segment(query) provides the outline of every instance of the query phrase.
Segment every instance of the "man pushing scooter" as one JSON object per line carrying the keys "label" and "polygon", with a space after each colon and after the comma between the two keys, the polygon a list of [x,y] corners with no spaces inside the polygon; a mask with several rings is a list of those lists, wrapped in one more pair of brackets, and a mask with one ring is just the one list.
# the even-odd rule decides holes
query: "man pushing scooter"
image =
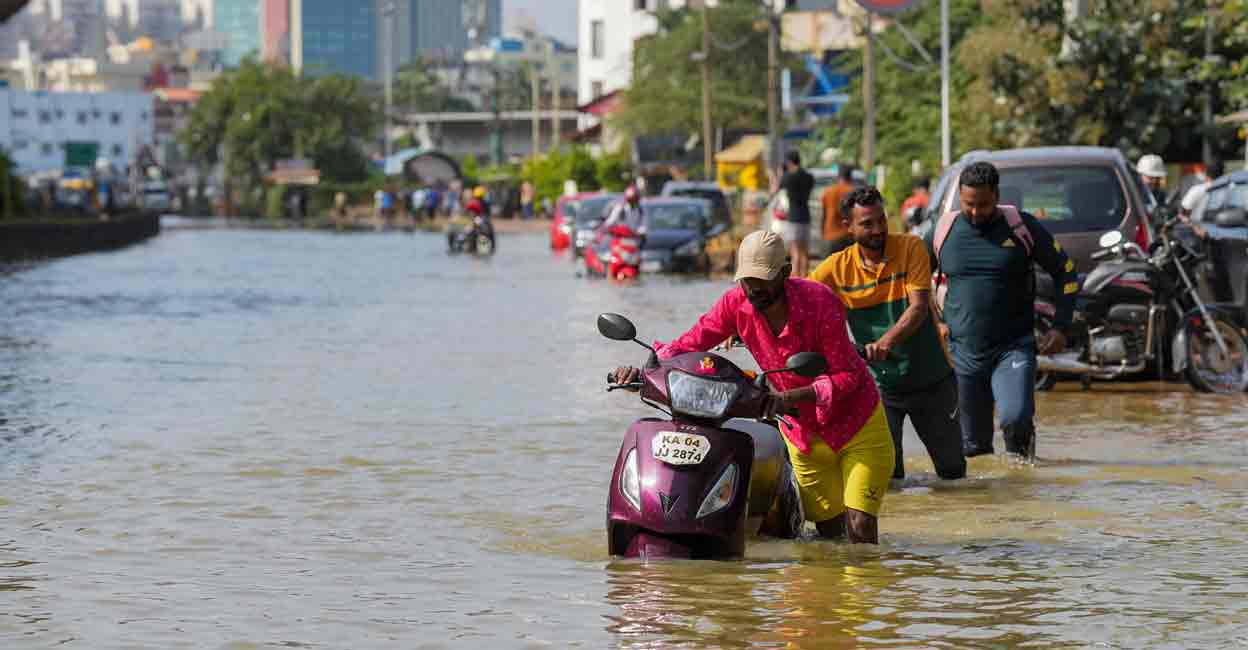
{"label": "man pushing scooter", "polygon": [[[846,537],[853,543],[878,543],[878,514],[893,470],[894,446],[875,384],[849,338],[844,307],[830,289],[816,282],[791,277],[782,239],[768,230],[748,234],[738,249],[736,287],[729,289],[689,331],[671,343],[655,345],[659,359],[668,359],[687,352],[710,350],[734,334],[740,338],[764,371],[783,369],[789,356],[802,352],[818,352],[826,358],[828,370],[813,378],[781,373],[770,377],[773,390],[770,410],[777,415],[796,409],[798,416],[778,416],[800,490],[807,520],[814,521],[821,536]],[[639,369],[625,366],[615,370],[614,379],[623,385],[640,379]]]}

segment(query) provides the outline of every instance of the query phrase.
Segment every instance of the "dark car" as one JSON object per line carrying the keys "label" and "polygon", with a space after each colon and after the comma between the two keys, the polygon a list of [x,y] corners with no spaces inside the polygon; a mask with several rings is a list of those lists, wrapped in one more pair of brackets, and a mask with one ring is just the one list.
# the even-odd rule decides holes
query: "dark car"
{"label": "dark car", "polygon": [[971,163],[985,161],[992,163],[1000,172],[1000,203],[1013,205],[1036,216],[1055,237],[1074,262],[1078,273],[1086,273],[1095,265],[1090,256],[1099,249],[1098,238],[1107,231],[1117,229],[1127,238],[1146,248],[1153,238],[1149,218],[1152,204],[1136,173],[1118,149],[1098,147],[1047,147],[992,151],[971,151],[946,170],[933,191],[925,219],[915,232],[923,237],[932,231],[941,214],[958,207],[957,177]]}
{"label": "dark car", "polygon": [[572,239],[574,260],[583,253],[585,247],[594,240],[596,230],[606,217],[609,209],[615,201],[622,199],[623,195],[619,193],[599,193],[581,197],[575,212],[575,227]]}
{"label": "dark car", "polygon": [[642,209],[645,217],[646,233],[642,251],[641,272],[676,272],[705,270],[709,268],[709,259],[705,250],[707,237],[723,226],[709,224],[714,205],[705,199],[657,197],[642,200]]}
{"label": "dark car", "polygon": [[1213,301],[1237,304],[1248,323],[1248,171],[1239,171],[1216,179],[1211,185],[1205,197],[1193,210],[1192,218],[1207,234],[1204,244],[1209,257],[1204,274]]}
{"label": "dark car", "polygon": [[731,209],[727,197],[717,183],[711,182],[669,181],[662,186],[661,197],[682,197],[704,199],[710,201],[712,209],[711,225],[721,225],[724,230],[731,228],[732,222]]}

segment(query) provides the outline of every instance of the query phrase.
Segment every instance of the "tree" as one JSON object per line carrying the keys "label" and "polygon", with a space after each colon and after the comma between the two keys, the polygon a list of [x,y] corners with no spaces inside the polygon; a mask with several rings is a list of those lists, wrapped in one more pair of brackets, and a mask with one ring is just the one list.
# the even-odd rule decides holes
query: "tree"
{"label": "tree", "polygon": [[227,178],[239,179],[249,194],[253,193],[276,161],[300,156],[310,158],[328,182],[358,181],[367,178],[370,164],[363,150],[363,143],[372,135],[378,122],[375,99],[369,96],[360,79],[335,75],[316,77],[297,77],[289,67],[260,63],[250,58],[243,61],[237,69],[218,78],[195,106],[186,129],[179,135],[192,158],[209,167],[224,161]]}
{"label": "tree", "polygon": [[432,63],[428,60],[419,60],[407,63],[400,67],[395,74],[393,92],[394,101],[400,110],[410,110],[414,112],[455,112],[476,110],[471,102],[464,98],[454,94],[452,89],[440,80],[436,74],[430,71]]}
{"label": "tree", "polygon": [[[683,9],[655,11],[659,32],[636,41],[634,52],[632,83],[624,93],[623,109],[612,119],[618,128],[632,136],[662,133],[701,133],[701,64],[692,56],[701,50],[702,34],[700,10]],[[708,12],[714,38],[711,53],[712,122],[715,126],[732,129],[757,128],[767,123],[767,32],[755,28],[755,23],[763,18],[756,0],[723,0]],[[780,65],[798,69],[790,55]]]}

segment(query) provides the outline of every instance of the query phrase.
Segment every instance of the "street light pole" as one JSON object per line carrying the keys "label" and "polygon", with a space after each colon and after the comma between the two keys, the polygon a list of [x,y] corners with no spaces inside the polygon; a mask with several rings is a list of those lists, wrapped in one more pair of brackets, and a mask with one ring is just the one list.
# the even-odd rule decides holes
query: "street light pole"
{"label": "street light pole", "polygon": [[779,110],[778,103],[779,88],[778,61],[778,31],[777,18],[772,0],[767,0],[768,50],[768,140],[767,165],[773,181],[778,179],[780,140],[778,117]]}
{"label": "street light pole", "polygon": [[941,117],[942,139],[942,169],[947,168],[951,163],[952,154],[950,116],[950,41],[949,8],[949,0],[941,0]]}
{"label": "street light pole", "polygon": [[873,12],[868,11],[866,15],[866,37],[864,55],[863,90],[864,102],[863,151],[863,163],[869,175],[874,169],[875,163],[876,128],[875,119],[874,82],[875,72],[873,36]]}
{"label": "street light pole", "polygon": [[389,159],[391,152],[390,137],[391,127],[392,85],[393,66],[392,64],[393,22],[392,18],[396,10],[394,0],[386,0],[383,6],[384,26],[385,33],[384,44],[384,114],[383,137],[383,175],[384,173],[384,163]]}
{"label": "street light pole", "polygon": [[711,180],[715,178],[713,169],[711,96],[710,79],[710,28],[708,3],[703,0],[702,12],[702,59],[701,64],[702,98],[703,146],[704,154],[703,158],[704,168],[704,174],[707,180]]}

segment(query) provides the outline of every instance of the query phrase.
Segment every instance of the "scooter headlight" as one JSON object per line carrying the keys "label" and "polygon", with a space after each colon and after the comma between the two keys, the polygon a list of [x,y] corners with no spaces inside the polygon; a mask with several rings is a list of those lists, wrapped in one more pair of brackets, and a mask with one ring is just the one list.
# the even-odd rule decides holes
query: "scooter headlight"
{"label": "scooter headlight", "polygon": [[625,460],[623,471],[621,475],[619,488],[621,493],[632,506],[639,511],[641,510],[640,497],[640,484],[636,448],[632,448],[629,452]]}
{"label": "scooter headlight", "polygon": [[720,418],[736,396],[739,386],[734,383],[703,378],[677,371],[668,374],[669,396],[673,410],[697,417]]}
{"label": "scooter headlight", "polygon": [[697,518],[701,518],[722,510],[730,504],[734,494],[738,471],[736,464],[730,464],[722,473],[717,481],[703,501],[697,513]]}

